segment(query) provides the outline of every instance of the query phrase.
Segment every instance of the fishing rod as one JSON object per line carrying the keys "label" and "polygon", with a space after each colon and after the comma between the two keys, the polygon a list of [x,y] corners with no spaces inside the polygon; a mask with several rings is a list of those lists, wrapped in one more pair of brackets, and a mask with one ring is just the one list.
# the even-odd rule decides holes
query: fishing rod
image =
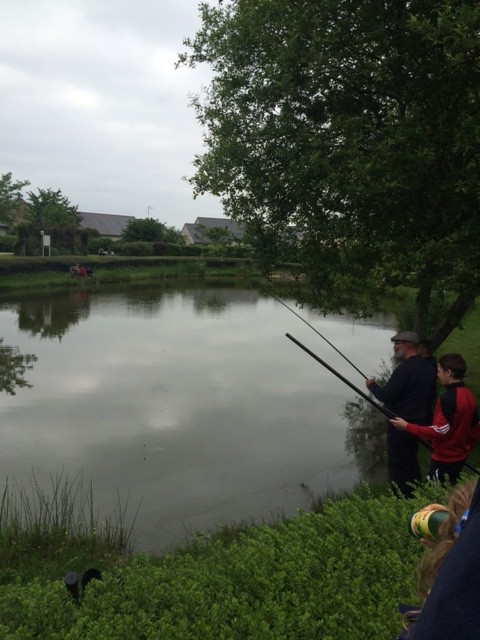
{"label": "fishing rod", "polygon": [[[327,363],[290,334],[286,332],[286,337],[288,338],[338,378],[383,414],[389,418],[395,418],[397,415],[383,406],[380,405],[374,401],[365,393],[359,389],[352,383]],[[468,462],[463,462],[464,466],[480,476],[480,471],[467,463]],[[431,447],[419,437],[419,442],[430,451],[432,451]]]}
{"label": "fishing rod", "polygon": [[362,391],[337,371],[327,363],[309,349],[290,334],[286,332],[286,337],[288,338],[298,346],[321,364],[343,382],[346,384],[363,398],[389,418],[397,417],[396,414],[375,402],[372,398]]}
{"label": "fishing rod", "polygon": [[270,294],[269,295],[286,308],[310,328],[326,342],[358,372],[365,380],[369,378],[344,354],[330,341],[312,325],[293,309],[283,301],[279,298],[270,292],[266,292]]}

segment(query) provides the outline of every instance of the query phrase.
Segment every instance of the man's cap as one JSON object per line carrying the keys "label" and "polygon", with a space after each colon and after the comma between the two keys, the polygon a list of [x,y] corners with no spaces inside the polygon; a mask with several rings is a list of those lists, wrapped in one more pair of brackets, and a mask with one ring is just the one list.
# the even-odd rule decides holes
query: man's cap
{"label": "man's cap", "polygon": [[391,342],[405,342],[414,344],[418,345],[420,341],[418,336],[416,332],[410,331],[401,331],[391,338]]}

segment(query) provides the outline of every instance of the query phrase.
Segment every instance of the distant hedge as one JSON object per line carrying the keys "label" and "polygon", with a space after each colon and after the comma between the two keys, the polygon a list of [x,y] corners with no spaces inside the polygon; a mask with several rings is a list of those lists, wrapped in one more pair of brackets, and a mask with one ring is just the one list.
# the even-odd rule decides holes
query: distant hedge
{"label": "distant hedge", "polygon": [[[146,267],[171,265],[172,266],[190,261],[198,262],[199,258],[191,256],[154,256],[140,257],[115,255],[114,257],[80,256],[66,256],[45,258],[39,257],[20,257],[14,256],[0,260],[0,276],[19,274],[54,272],[69,272],[72,265],[79,263],[90,268],[115,269],[121,267]],[[204,257],[199,260],[207,267],[217,267],[233,268],[241,263],[251,264],[249,259],[234,258]]]}

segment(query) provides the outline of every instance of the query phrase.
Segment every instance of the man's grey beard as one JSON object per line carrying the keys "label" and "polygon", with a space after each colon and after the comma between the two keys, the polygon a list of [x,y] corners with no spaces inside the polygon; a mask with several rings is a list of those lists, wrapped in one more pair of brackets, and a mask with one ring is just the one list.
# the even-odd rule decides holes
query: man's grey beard
{"label": "man's grey beard", "polygon": [[405,360],[405,356],[403,352],[395,352],[393,355],[393,359],[396,364],[403,362]]}

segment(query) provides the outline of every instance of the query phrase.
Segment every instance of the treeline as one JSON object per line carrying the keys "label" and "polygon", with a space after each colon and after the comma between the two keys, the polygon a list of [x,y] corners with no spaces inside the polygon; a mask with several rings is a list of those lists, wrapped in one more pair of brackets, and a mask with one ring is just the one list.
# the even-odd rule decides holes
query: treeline
{"label": "treeline", "polygon": [[[79,256],[96,255],[106,252],[119,256],[136,256],[140,257],[159,256],[165,256],[246,257],[250,257],[252,253],[251,247],[240,245],[230,245],[219,243],[204,245],[188,245],[180,241],[176,242],[138,240],[128,241],[121,240],[117,241],[100,237],[97,231],[90,229],[79,229],[72,227],[53,227],[44,229],[45,234],[50,235],[51,239],[50,255],[55,257],[73,255]],[[0,237],[0,252],[6,252],[21,256],[41,256],[40,230],[33,226],[20,224],[17,228],[17,235],[10,234]]]}
{"label": "treeline", "polygon": [[[262,235],[247,233],[241,243],[235,235],[223,228],[202,228],[203,243],[193,246],[187,246],[179,230],[151,218],[130,219],[121,234],[120,240],[102,237],[97,229],[83,227],[81,215],[60,190],[38,189],[38,193],[29,191],[25,198],[22,192],[30,181],[14,181],[11,173],[0,175],[0,225],[6,230],[6,235],[0,235],[0,252],[10,252],[20,256],[41,256],[46,250],[41,236],[49,237],[48,256],[79,256],[112,254],[126,256],[176,256],[251,257],[254,252],[260,264],[273,259],[268,243]],[[276,262],[298,262],[298,237],[283,233],[275,252]]]}

